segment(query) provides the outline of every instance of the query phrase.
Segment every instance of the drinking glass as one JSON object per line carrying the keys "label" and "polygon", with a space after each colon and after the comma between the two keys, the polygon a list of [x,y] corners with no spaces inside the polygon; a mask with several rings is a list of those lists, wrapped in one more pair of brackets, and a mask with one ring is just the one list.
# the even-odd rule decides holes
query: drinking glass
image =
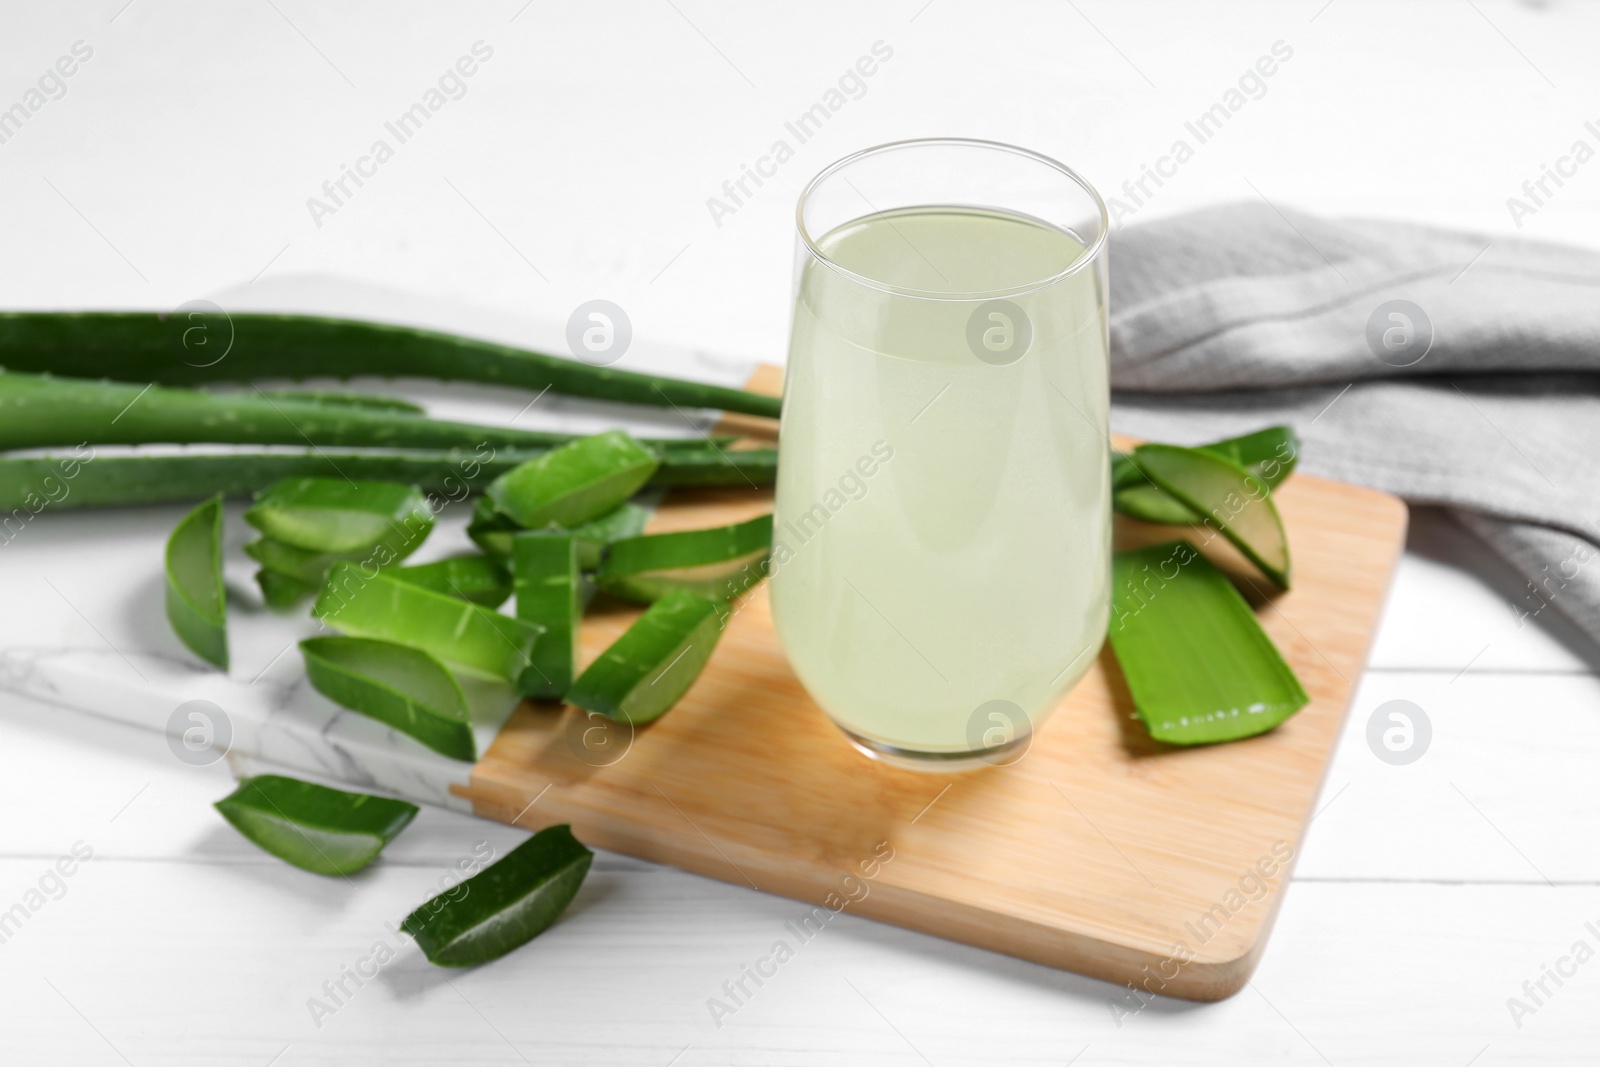
{"label": "drinking glass", "polygon": [[828,167],[808,184],[799,201],[795,299],[781,423],[771,594],[776,630],[802,684],[851,742],[870,756],[907,766],[938,770],[1014,761],[1025,753],[1035,731],[1092,663],[1107,631],[1110,579],[1106,208],[1095,190],[1072,170],[1041,154],[993,142],[942,139],[893,143],[859,152]]}

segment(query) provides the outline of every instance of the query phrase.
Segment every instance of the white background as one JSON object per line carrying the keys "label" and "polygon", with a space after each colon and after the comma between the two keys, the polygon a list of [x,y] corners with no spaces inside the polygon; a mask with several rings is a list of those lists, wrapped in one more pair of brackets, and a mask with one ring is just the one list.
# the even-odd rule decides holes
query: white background
{"label": "white background", "polygon": [[[1141,218],[1256,195],[1309,211],[1386,216],[1600,246],[1600,162],[1590,162],[1516,232],[1505,201],[1600,121],[1600,8],[1569,3],[981,3],[735,5],[683,0],[622,4],[314,5],[305,1],[33,5],[7,0],[0,13],[0,109],[81,39],[94,55],[0,152],[0,302],[13,307],[160,307],[324,279],[331,301],[370,285],[469,311],[561,322],[580,301],[603,296],[626,307],[639,335],[742,358],[781,359],[787,327],[792,205],[805,178],[841,154],[884,140],[949,133],[1015,142],[1063,159],[1113,196],[1279,39],[1295,52],[1254,99],[1139,213]],[[1251,987],[1216,1006],[1161,1001],[1117,1026],[1104,984],[844,916],[719,1029],[705,1001],[781,935],[797,904],[618,857],[602,856],[566,920],[523,951],[475,972],[440,973],[409,949],[318,1028],[305,1001],[366,952],[479,839],[505,851],[525,835],[467,818],[426,811],[371,870],[345,883],[289,869],[236,837],[208,806],[231,787],[225,769],[182,766],[159,736],[7,697],[0,706],[0,909],[12,904],[79,839],[96,853],[19,934],[0,946],[0,1056],[7,1062],[174,1064],[451,1063],[1334,1063],[1592,1063],[1600,1033],[1600,958],[1586,964],[1518,1027],[1505,1002],[1582,939],[1600,951],[1600,878],[1594,760],[1600,750],[1599,657],[1560,626],[1512,619],[1520,584],[1444,520],[1422,513],[1273,939]],[[479,39],[495,51],[454,100],[320,228],[305,205]],[[719,227],[705,205],[880,39],[894,55],[797,155]],[[1407,768],[1377,761],[1363,738],[1371,710],[1397,696],[1424,706],[1435,727],[1431,750]],[[4,611],[29,609],[0,587]]]}

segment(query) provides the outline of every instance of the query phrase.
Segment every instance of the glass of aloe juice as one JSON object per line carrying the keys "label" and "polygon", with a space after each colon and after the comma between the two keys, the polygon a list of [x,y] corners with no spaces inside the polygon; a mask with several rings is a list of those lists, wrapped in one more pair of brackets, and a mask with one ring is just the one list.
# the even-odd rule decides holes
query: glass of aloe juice
{"label": "glass of aloe juice", "polygon": [[858,152],[819,173],[799,201],[795,300],[781,424],[771,595],[777,633],[803,685],[853,744],[873,758],[930,770],[1013,762],[1026,752],[1034,732],[1093,663],[1107,628],[1110,581],[1106,208],[1095,190],[1072,170],[1038,153],[991,142],[945,139],[894,143]]}

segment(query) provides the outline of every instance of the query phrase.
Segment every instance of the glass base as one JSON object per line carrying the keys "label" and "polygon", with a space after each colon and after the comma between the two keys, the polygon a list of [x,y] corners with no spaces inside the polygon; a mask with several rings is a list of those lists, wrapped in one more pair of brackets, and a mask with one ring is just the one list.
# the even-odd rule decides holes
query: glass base
{"label": "glass base", "polygon": [[984,749],[950,752],[929,752],[899,747],[864,737],[835,722],[836,726],[856,749],[873,760],[904,769],[928,773],[953,773],[1014,764],[1023,758],[1031,745],[1032,731],[1022,734],[1002,745]]}

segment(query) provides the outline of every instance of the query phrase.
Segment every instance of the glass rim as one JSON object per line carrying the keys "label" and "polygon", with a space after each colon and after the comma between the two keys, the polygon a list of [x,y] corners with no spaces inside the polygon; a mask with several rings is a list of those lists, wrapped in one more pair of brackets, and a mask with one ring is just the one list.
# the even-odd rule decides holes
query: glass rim
{"label": "glass rim", "polygon": [[[1094,186],[1071,168],[1053,158],[1038,152],[1007,143],[973,138],[939,137],[906,139],[871,146],[846,155],[818,172],[800,192],[795,211],[796,230],[810,255],[824,265],[852,281],[883,292],[915,298],[955,301],[992,299],[1027,294],[1056,284],[1099,259],[1105,247],[1109,230],[1109,215],[1105,202]],[[1067,267],[1046,277],[1003,289],[955,292],[926,290],[894,285],[853,271],[834,260],[821,250],[806,225],[804,213],[812,194],[823,181],[850,165],[870,156],[904,148],[938,146],[989,149],[1027,158],[1042,164],[1067,178],[1089,196],[1098,213],[1099,233]],[[885,213],[873,208],[864,219]]]}

